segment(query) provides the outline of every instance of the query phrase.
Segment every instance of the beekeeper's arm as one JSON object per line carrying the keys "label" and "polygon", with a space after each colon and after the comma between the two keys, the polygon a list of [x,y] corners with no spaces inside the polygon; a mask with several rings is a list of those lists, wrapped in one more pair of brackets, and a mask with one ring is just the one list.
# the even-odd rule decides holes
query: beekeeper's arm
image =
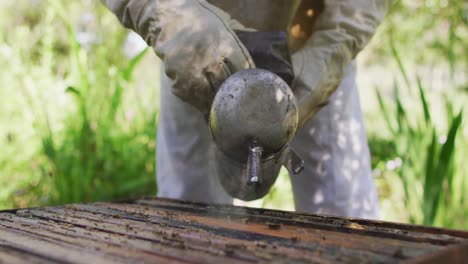
{"label": "beekeeper's arm", "polygon": [[327,102],[329,97],[337,88],[341,82],[345,68],[366,45],[373,35],[384,16],[390,0],[325,0],[325,9],[319,16],[314,26],[314,32],[301,49],[292,56],[292,60],[296,77],[294,88],[299,107],[299,122],[301,126],[318,112]]}
{"label": "beekeeper's arm", "polygon": [[183,100],[191,104],[204,113],[208,112],[216,90],[227,77],[238,70],[254,67],[254,63],[248,52],[238,39],[233,30],[240,29],[241,25],[230,18],[227,13],[203,0],[102,0],[107,7],[113,12],[124,26],[135,31],[153,48],[155,52],[163,61],[165,72],[172,82],[172,92]]}

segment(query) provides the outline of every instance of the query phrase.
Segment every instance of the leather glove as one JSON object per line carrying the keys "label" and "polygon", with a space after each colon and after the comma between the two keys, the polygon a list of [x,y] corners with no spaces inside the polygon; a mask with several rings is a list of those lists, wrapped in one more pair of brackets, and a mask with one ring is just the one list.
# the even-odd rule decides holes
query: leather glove
{"label": "leather glove", "polygon": [[292,55],[292,61],[296,77],[293,88],[299,106],[299,127],[301,127],[321,109],[327,102],[330,96],[338,87],[343,77],[345,68],[367,44],[373,35],[377,27],[383,19],[390,0],[325,0],[325,7],[315,23],[313,34],[302,48]]}
{"label": "leather glove", "polygon": [[241,24],[231,18],[227,13],[203,0],[103,0],[109,9],[114,13],[124,26],[137,32],[154,50],[157,55],[162,59],[165,72],[172,81],[172,92],[177,96],[206,114],[209,110],[213,99],[217,90],[222,83],[226,79],[233,73],[240,70],[255,67],[253,60],[234,32],[234,30],[246,30]]}

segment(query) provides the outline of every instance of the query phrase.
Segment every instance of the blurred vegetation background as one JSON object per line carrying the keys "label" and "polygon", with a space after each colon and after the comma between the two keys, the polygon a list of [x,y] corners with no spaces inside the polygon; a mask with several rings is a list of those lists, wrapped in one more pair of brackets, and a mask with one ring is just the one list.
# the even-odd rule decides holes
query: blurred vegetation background
{"label": "blurred vegetation background", "polygon": [[[0,141],[0,209],[137,197],[156,194],[155,171],[155,152],[159,86],[159,61],[136,35],[122,28],[116,19],[96,0],[69,1],[51,0],[1,0],[0,5]],[[464,159],[468,154],[468,127],[465,119],[467,110],[463,107],[468,94],[468,2],[460,0],[402,0],[394,2],[385,21],[367,49],[359,55],[359,82],[362,106],[365,113],[374,174],[379,190],[382,220],[386,220],[464,229],[468,229],[468,165]],[[274,188],[266,198],[246,205],[293,210],[291,188],[286,173],[282,173]]]}

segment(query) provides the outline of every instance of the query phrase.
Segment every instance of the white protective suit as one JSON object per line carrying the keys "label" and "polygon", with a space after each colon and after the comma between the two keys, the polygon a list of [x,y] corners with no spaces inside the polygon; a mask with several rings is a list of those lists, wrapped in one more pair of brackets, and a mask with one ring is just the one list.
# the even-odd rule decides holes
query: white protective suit
{"label": "white protective suit", "polygon": [[[123,25],[136,31],[151,45],[164,64],[161,83],[161,97],[157,147],[157,170],[158,196],[211,203],[231,203],[232,199],[223,189],[218,181],[214,164],[215,145],[211,137],[205,117],[216,88],[231,74],[237,70],[255,67],[254,62],[233,31],[247,27],[261,30],[261,25],[247,24],[241,16],[258,15],[270,3],[266,0],[230,2],[226,0],[171,0],[106,0],[105,4],[115,13]],[[378,203],[376,189],[371,173],[369,152],[356,84],[356,66],[354,59],[358,52],[367,44],[383,17],[388,4],[386,0],[324,0],[324,9],[313,25],[313,32],[301,47],[293,53],[292,58],[296,78],[293,88],[299,106],[300,128],[290,145],[304,159],[305,169],[300,175],[291,177],[297,211],[353,217],[378,218]],[[293,9],[298,7],[300,1],[280,0],[271,0],[271,3],[290,4]],[[231,6],[247,6],[254,11],[241,13]],[[236,17],[241,23],[231,18],[230,14]]]}

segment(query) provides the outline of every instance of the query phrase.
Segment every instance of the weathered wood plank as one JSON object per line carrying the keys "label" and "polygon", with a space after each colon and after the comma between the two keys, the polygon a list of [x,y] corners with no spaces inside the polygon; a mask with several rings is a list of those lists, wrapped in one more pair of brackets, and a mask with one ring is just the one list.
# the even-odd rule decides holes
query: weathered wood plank
{"label": "weathered wood plank", "polygon": [[442,260],[446,263],[465,263],[468,257],[468,232],[358,219],[353,219],[239,207],[227,205],[209,205],[165,199],[146,198],[140,200],[109,203],[79,204],[63,206],[26,209],[0,212],[0,263],[40,263],[44,262],[59,263],[144,263],[148,262],[165,263],[262,263],[266,262],[289,263],[392,263],[406,261],[413,263],[435,263]]}
{"label": "weathered wood plank", "polygon": [[[66,210],[54,208],[50,210],[29,210],[26,212],[34,217],[39,217],[43,219],[57,221],[93,229],[105,230],[106,232],[119,234],[131,237],[136,237],[150,240],[154,242],[163,243],[165,247],[173,246],[179,248],[206,251],[213,255],[219,255],[229,258],[222,261],[227,262],[231,258],[241,259],[244,261],[250,260],[255,261],[259,261],[265,258],[270,258],[269,253],[292,261],[298,256],[311,254],[305,250],[301,252],[295,251],[289,254],[282,254],[282,251],[293,250],[288,248],[278,251],[278,245],[270,245],[267,249],[266,245],[258,244],[257,241],[249,241],[250,245],[246,245],[244,240],[223,237],[212,232],[197,228],[190,227],[186,225],[175,225],[173,221],[171,225],[164,224],[160,225],[146,218],[140,218],[135,215],[131,216],[132,220],[128,215],[113,215],[100,213],[94,214],[95,210],[89,212],[73,211],[73,215],[71,218]],[[262,252],[259,257],[257,247],[262,248]],[[191,252],[185,252],[186,255]]]}
{"label": "weathered wood plank", "polygon": [[411,259],[407,260],[406,263],[413,264],[423,264],[456,263],[468,263],[468,241],[458,245],[453,245],[449,247],[444,250],[434,251],[428,254],[422,255],[418,257]]}
{"label": "weathered wood plank", "polygon": [[30,252],[33,255],[40,256],[47,261],[63,262],[70,263],[125,263],[115,258],[104,256],[98,252],[82,252],[79,247],[71,245],[66,245],[61,241],[56,241],[23,231],[15,230],[2,226],[0,229],[0,236],[3,243],[18,250]]}
{"label": "weathered wood plank", "polygon": [[[433,243],[449,244],[456,243],[468,238],[468,232],[460,230],[455,230],[413,225],[362,219],[344,218],[329,216],[292,213],[283,211],[253,208],[239,207],[228,205],[206,205],[198,203],[184,202],[175,202],[174,200],[164,199],[147,198],[147,199],[134,201],[135,203],[169,209],[173,209],[177,211],[186,211],[194,213],[213,215],[239,215],[240,217],[251,216],[284,221],[298,225],[305,223],[315,228],[327,229],[347,233],[359,233],[384,237],[413,240],[410,238],[404,238],[415,234],[419,238],[428,238],[427,242],[431,242],[431,238],[434,238]],[[367,228],[354,228],[357,226],[362,226]]]}
{"label": "weathered wood plank", "polygon": [[[108,258],[124,263],[133,262],[157,261],[167,263],[185,263],[190,262],[186,259],[182,259],[178,257],[173,258],[155,252],[151,250],[152,246],[149,242],[147,247],[142,250],[137,250],[133,245],[133,241],[127,237],[123,236],[117,236],[103,232],[98,232],[90,228],[81,228],[56,222],[52,220],[47,221],[36,219],[28,219],[14,216],[7,219],[0,217],[1,221],[0,228],[4,227],[13,230],[21,230],[30,233],[31,235],[38,236],[47,241],[43,246],[48,248],[50,243],[54,243],[58,241],[62,242],[62,247],[66,250],[84,252],[98,252]],[[75,249],[78,247],[80,250]]]}
{"label": "weathered wood plank", "polygon": [[31,252],[19,249],[12,246],[4,240],[0,239],[0,263],[16,263],[20,264],[27,263],[32,263],[32,264],[48,262],[49,263],[60,263],[46,258],[36,255]]}
{"label": "weathered wood plank", "polygon": [[[123,204],[102,205],[102,206],[134,214],[153,216],[164,216],[170,213],[172,220],[177,220],[194,223],[202,223],[214,227],[230,229],[246,232],[253,232],[260,234],[304,242],[320,244],[332,246],[337,245],[344,248],[365,250],[367,252],[372,252],[377,254],[392,255],[401,248],[405,248],[410,253],[417,255],[440,248],[440,246],[432,245],[422,245],[419,243],[396,240],[397,239],[387,239],[376,237],[365,236],[358,234],[351,234],[347,235],[344,241],[342,233],[334,231],[306,228],[302,225],[298,225],[282,223],[280,229],[276,230],[270,229],[268,221],[272,221],[272,218],[261,219],[264,221],[258,221],[258,219],[228,217],[219,215],[215,216],[204,216],[194,215],[178,211],[176,213],[171,211],[151,210],[133,205]],[[354,226],[354,228],[363,228],[358,226]]]}

